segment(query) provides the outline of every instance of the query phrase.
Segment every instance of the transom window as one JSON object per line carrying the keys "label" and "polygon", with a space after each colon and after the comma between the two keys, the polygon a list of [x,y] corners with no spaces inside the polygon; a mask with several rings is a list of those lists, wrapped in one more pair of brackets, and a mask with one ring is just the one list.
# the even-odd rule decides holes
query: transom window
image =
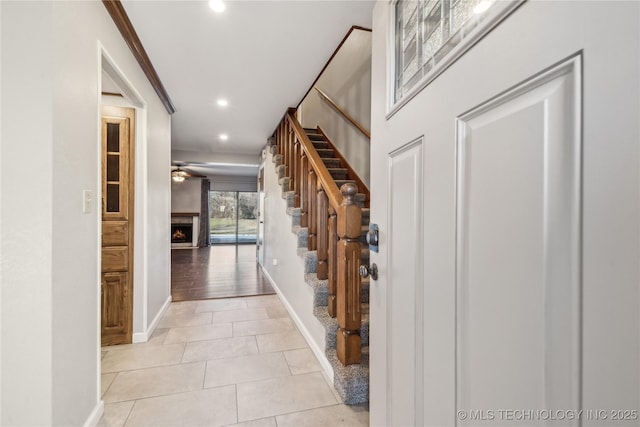
{"label": "transom window", "polygon": [[436,67],[455,47],[461,43],[482,20],[488,15],[488,11],[496,4],[496,0],[399,0],[395,6],[395,26],[396,59],[394,103],[398,102],[404,97]]}

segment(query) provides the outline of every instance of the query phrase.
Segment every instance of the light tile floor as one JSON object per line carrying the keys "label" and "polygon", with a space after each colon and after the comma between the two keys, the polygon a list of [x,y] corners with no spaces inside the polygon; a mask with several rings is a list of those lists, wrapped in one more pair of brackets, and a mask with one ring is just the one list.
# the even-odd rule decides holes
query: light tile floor
{"label": "light tile floor", "polygon": [[104,347],[102,353],[102,394],[106,410],[98,426],[209,426],[281,427],[368,426],[369,415],[367,406],[345,406],[321,370],[320,364],[276,295],[172,303],[148,343]]}

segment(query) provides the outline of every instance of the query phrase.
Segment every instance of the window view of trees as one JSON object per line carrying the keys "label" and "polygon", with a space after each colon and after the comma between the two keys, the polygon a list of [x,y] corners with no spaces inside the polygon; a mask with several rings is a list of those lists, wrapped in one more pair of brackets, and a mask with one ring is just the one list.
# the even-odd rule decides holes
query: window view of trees
{"label": "window view of trees", "polygon": [[211,243],[255,243],[256,239],[258,210],[258,198],[256,192],[227,192],[211,191],[209,201]]}

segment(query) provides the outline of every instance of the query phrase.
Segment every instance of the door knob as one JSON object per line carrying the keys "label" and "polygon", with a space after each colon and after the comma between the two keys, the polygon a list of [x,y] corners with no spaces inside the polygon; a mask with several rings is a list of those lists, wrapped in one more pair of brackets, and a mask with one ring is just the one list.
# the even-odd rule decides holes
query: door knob
{"label": "door knob", "polygon": [[377,266],[374,262],[370,267],[363,264],[359,268],[360,277],[365,278],[369,276],[374,280],[377,280],[378,276],[378,270]]}
{"label": "door knob", "polygon": [[378,253],[379,237],[379,229],[377,224],[370,223],[369,226],[369,230],[366,236],[366,240],[369,245],[369,250]]}

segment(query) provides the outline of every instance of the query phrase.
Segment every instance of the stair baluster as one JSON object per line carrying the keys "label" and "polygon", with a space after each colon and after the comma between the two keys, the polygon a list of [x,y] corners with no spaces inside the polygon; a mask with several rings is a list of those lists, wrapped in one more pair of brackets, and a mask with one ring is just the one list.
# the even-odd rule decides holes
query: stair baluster
{"label": "stair baluster", "polygon": [[300,143],[298,139],[293,134],[292,136],[294,141],[293,158],[293,171],[291,181],[292,179],[293,185],[292,189],[294,192],[294,207],[301,207],[301,194],[304,188],[303,184],[302,165],[302,157],[304,154],[301,149]]}
{"label": "stair baluster", "polygon": [[316,199],[317,183],[315,170],[311,169],[308,172],[307,194],[308,224],[308,250],[313,251],[317,249],[317,220]]}
{"label": "stair baluster", "polygon": [[318,260],[317,271],[317,279],[324,280],[328,279],[328,262],[329,220],[328,198],[323,188],[320,186],[317,195],[317,213],[318,217],[317,236],[317,256]]}
{"label": "stair baluster", "polygon": [[295,136],[293,131],[290,127],[287,134],[288,156],[287,174],[290,178],[290,183],[289,187],[290,191],[293,190],[293,182],[295,179],[294,154],[294,150]]}
{"label": "stair baluster", "polygon": [[337,223],[336,210],[330,205],[329,212],[328,246],[328,265],[329,269],[328,274],[328,311],[330,316],[334,318],[337,316],[337,306],[336,302],[337,286],[337,270],[336,266],[337,254],[337,246],[338,238],[336,229]]}
{"label": "stair baluster", "polygon": [[298,175],[296,175],[300,177],[300,184],[299,188],[300,196],[300,201],[299,206],[301,210],[300,223],[300,227],[308,227],[308,196],[306,190],[306,177],[308,174],[308,159],[306,154],[303,150],[300,162],[300,170]]}

